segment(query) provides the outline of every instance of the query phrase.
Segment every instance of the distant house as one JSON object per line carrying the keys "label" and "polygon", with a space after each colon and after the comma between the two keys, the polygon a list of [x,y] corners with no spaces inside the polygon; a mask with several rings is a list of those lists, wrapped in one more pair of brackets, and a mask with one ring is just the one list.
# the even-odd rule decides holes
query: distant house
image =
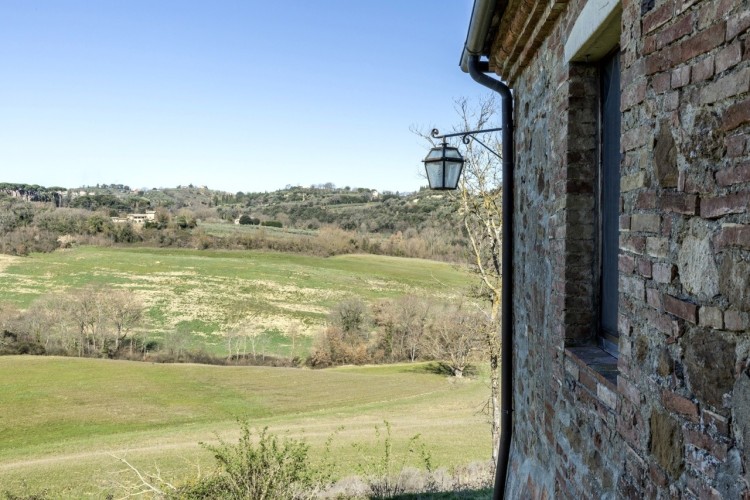
{"label": "distant house", "polygon": [[149,221],[154,221],[156,217],[155,216],[155,211],[148,211],[148,209],[145,213],[135,214],[127,214],[127,221],[137,225],[142,225]]}

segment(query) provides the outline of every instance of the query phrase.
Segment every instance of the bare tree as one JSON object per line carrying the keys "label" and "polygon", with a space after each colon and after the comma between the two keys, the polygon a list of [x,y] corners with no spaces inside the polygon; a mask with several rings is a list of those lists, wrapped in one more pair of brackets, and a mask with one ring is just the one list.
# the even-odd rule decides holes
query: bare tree
{"label": "bare tree", "polygon": [[470,363],[474,353],[480,349],[488,324],[486,316],[478,312],[470,312],[461,307],[449,305],[433,315],[423,340],[423,348],[434,358],[442,361],[451,371],[455,377],[460,378]]}
{"label": "bare tree", "polygon": [[[130,292],[123,290],[111,290],[105,298],[109,311],[109,315],[114,328],[115,351],[119,350],[120,344],[132,330],[140,325],[143,319],[144,311],[144,305],[138,298]],[[130,354],[133,355],[133,339],[131,336],[130,341]]]}
{"label": "bare tree", "polygon": [[[500,315],[502,292],[502,178],[501,159],[488,149],[500,154],[501,150],[498,140],[482,136],[481,140],[487,148],[474,141],[469,141],[464,150],[465,163],[460,185],[456,195],[460,208],[463,224],[471,252],[471,267],[479,277],[478,296],[487,300],[490,306],[488,318],[493,327],[486,330],[484,341],[486,354],[489,361],[491,397],[488,403],[493,441],[493,459],[495,459],[500,430],[500,341],[499,332],[501,319]],[[460,121],[456,131],[478,130],[495,127],[496,113],[499,107],[491,95],[474,104],[465,98],[456,100],[455,107]],[[432,143],[433,139],[427,134],[417,132]]]}

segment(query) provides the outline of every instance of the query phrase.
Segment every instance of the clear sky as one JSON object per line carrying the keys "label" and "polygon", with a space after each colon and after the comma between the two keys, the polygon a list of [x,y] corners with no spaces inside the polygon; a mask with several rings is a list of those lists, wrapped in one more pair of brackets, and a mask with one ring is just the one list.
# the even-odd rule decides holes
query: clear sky
{"label": "clear sky", "polygon": [[231,192],[276,190],[287,185],[326,184],[411,192],[426,184],[420,173],[427,143],[410,132],[410,125],[429,130],[434,125],[446,131],[458,122],[453,100],[460,97],[477,98],[488,93],[457,67],[473,3],[469,0],[203,0],[0,0],[0,181],[71,187],[119,182],[133,187],[171,187],[193,183]]}

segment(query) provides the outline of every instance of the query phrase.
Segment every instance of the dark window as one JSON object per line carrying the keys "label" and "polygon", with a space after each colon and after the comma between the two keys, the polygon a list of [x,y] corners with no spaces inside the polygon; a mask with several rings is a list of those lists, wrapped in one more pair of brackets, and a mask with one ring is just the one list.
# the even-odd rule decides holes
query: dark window
{"label": "dark window", "polygon": [[600,70],[601,93],[600,140],[601,144],[600,189],[601,260],[600,328],[602,348],[617,356],[618,342],[617,322],[618,312],[618,262],[619,240],[620,190],[620,124],[621,120],[620,105],[620,71],[619,48],[614,53],[602,60]]}

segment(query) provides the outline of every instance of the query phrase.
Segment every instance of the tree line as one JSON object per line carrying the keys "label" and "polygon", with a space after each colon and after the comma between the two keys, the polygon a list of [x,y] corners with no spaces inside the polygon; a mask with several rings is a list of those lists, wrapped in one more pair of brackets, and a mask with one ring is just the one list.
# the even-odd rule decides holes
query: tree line
{"label": "tree line", "polygon": [[381,301],[369,307],[360,299],[349,299],[338,304],[330,311],[328,325],[318,335],[307,362],[311,367],[324,367],[347,364],[388,363],[408,361],[435,360],[451,375],[461,378],[472,363],[482,359],[490,347],[486,342],[494,328],[488,314],[467,302],[456,304],[443,302],[430,298],[406,295],[398,298]]}

